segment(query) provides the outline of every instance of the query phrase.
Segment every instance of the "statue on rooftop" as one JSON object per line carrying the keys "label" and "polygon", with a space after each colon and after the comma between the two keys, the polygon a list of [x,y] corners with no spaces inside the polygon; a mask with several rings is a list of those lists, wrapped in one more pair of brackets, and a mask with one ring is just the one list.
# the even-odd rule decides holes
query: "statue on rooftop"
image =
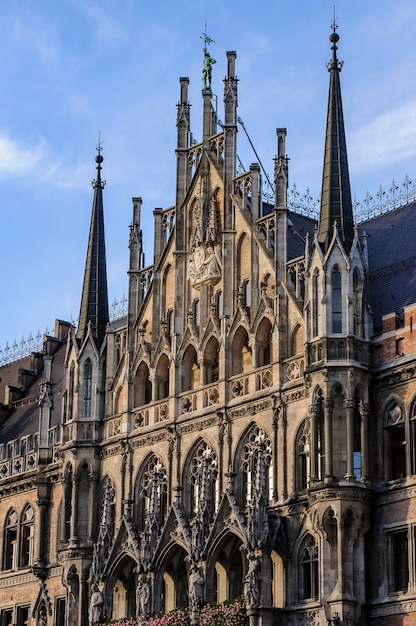
{"label": "statue on rooftop", "polygon": [[202,72],[203,88],[206,89],[211,89],[212,71],[212,65],[217,62],[211,56],[205,48],[204,52],[203,73]]}

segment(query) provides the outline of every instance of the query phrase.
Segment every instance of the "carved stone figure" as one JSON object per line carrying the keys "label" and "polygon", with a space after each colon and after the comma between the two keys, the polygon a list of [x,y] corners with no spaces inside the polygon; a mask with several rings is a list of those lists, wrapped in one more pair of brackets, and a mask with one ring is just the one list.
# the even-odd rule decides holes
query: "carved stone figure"
{"label": "carved stone figure", "polygon": [[260,559],[253,554],[249,554],[249,565],[247,573],[244,579],[244,595],[247,601],[248,607],[258,607],[260,604]]}
{"label": "carved stone figure", "polygon": [[103,600],[103,596],[97,585],[94,585],[91,596],[90,600],[89,611],[89,624],[92,625],[100,622],[102,615]]}
{"label": "carved stone figure", "polygon": [[189,262],[189,274],[192,284],[196,287],[201,284],[216,283],[221,276],[221,260],[218,252],[214,246],[198,246],[191,252]]}
{"label": "carved stone figure", "polygon": [[204,576],[202,574],[199,567],[195,564],[192,564],[189,579],[189,600],[191,604],[195,603],[199,599],[203,599]]}
{"label": "carved stone figure", "polygon": [[144,617],[150,614],[150,584],[146,573],[141,573],[143,574],[139,574],[138,581],[136,589],[136,611],[138,616]]}

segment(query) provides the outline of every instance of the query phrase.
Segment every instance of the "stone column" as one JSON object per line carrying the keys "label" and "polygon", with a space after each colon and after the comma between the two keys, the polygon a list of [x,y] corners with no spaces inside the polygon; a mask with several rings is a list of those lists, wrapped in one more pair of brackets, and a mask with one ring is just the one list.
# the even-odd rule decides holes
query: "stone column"
{"label": "stone column", "polygon": [[318,408],[317,404],[313,404],[309,407],[310,421],[310,456],[311,454],[310,463],[310,483],[312,484],[318,481],[318,412]]}
{"label": "stone column", "polygon": [[369,479],[368,441],[368,430],[369,408],[367,404],[361,403],[359,405],[359,410],[361,422],[360,434],[361,452],[361,463],[362,467],[361,472],[361,481],[368,481]]}
{"label": "stone column", "polygon": [[70,525],[70,536],[69,541],[72,547],[77,547],[78,545],[77,529],[78,515],[78,495],[80,479],[80,475],[74,474],[72,477],[72,511]]}
{"label": "stone column", "polygon": [[351,400],[345,400],[344,405],[346,412],[346,438],[347,460],[347,471],[345,477],[347,480],[352,481],[355,479],[354,468],[354,402]]}
{"label": "stone column", "polygon": [[325,474],[324,479],[326,483],[332,482],[333,474],[333,452],[332,429],[333,401],[325,399],[323,403],[324,419],[325,452]]}
{"label": "stone column", "polygon": [[98,502],[96,501],[97,497],[97,477],[95,473],[91,473],[89,476],[89,507],[88,530],[88,543],[94,543],[96,531],[96,514]]}
{"label": "stone column", "polygon": [[69,504],[70,493],[71,477],[65,476],[62,481],[63,488],[62,511],[60,527],[60,540],[61,544],[68,542],[67,518],[67,512]]}

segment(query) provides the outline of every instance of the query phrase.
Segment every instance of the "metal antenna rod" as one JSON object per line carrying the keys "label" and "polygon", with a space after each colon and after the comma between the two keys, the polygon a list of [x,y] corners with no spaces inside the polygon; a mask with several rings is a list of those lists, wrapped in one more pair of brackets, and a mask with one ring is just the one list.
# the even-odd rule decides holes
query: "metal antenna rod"
{"label": "metal antenna rod", "polygon": [[236,121],[240,124],[244,131],[251,146],[258,161],[266,179],[272,191],[273,191],[273,187],[270,180],[268,175],[265,170],[257,152],[253,144],[245,127],[244,123],[240,117],[238,117]]}

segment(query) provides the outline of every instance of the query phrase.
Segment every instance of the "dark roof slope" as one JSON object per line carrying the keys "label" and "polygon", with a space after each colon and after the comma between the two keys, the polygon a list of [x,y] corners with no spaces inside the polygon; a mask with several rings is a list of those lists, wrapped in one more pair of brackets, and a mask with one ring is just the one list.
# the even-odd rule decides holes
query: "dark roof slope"
{"label": "dark roof slope", "polygon": [[373,311],[374,325],[375,332],[380,332],[382,315],[394,311],[401,315],[404,306],[416,302],[416,236],[415,219],[416,203],[412,203],[403,207],[396,209],[360,224],[359,228],[361,241],[364,230],[368,236],[368,249],[370,280],[368,291],[370,305]]}

